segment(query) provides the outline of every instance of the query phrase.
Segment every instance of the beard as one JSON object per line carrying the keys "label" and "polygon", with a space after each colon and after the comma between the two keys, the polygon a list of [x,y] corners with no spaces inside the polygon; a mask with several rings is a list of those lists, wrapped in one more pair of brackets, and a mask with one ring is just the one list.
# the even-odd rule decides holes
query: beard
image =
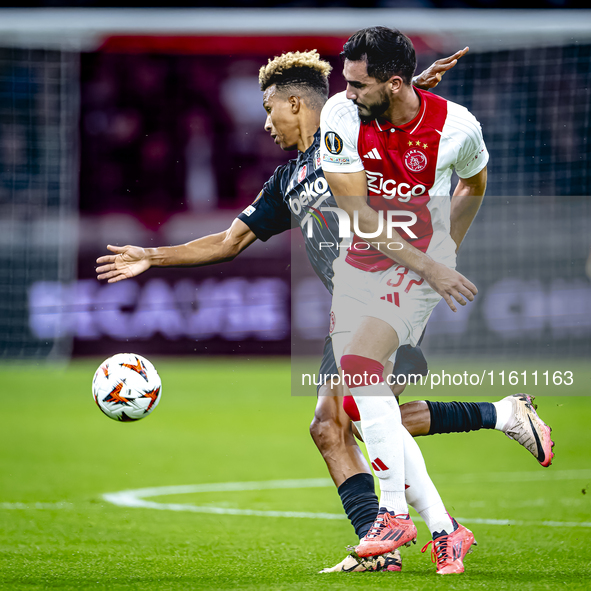
{"label": "beard", "polygon": [[390,105],[388,97],[384,97],[382,101],[378,103],[371,105],[364,105],[362,106],[355,103],[357,107],[359,116],[363,123],[368,123],[384,115]]}

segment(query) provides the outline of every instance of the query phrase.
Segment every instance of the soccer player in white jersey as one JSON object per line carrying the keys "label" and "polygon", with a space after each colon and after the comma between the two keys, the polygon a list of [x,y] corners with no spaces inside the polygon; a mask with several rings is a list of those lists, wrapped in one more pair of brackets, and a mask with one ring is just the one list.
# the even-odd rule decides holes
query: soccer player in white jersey
{"label": "soccer player in white jersey", "polygon": [[[137,276],[153,266],[201,265],[219,263],[233,258],[258,239],[264,241],[293,227],[291,204],[305,182],[313,182],[323,171],[316,166],[320,139],[319,126],[321,109],[327,98],[329,64],[319,59],[317,51],[282,54],[261,68],[260,80],[266,114],[265,129],[283,150],[298,148],[299,157],[278,168],[251,206],[239,215],[225,232],[202,237],[183,245],[146,249],[135,246],[108,247],[115,253],[98,258],[97,276],[112,283]],[[528,395],[516,395],[494,403],[415,401],[401,405],[402,422],[414,436],[488,429],[497,429],[506,433],[528,449],[543,466],[548,466],[552,459],[549,429],[536,414]],[[314,418],[310,431],[336,485],[346,513],[360,539],[369,529],[378,513],[378,503],[369,466],[354,439],[348,416],[343,412],[340,386],[328,383],[320,387]],[[323,572],[377,570],[401,570],[398,551],[381,556],[362,559],[353,554]],[[417,79],[423,87],[433,87],[467,50],[463,50],[450,57],[436,62]],[[310,261],[323,283],[332,290],[332,263],[338,252],[322,250],[321,257],[312,257]],[[410,356],[410,348],[398,356],[397,363],[414,372],[423,355]],[[326,346],[320,373],[337,374],[331,346]],[[302,168],[307,163],[305,178],[294,184],[290,181]],[[313,243],[308,251],[309,256],[322,238],[316,235],[308,239]],[[330,227],[337,222],[327,215]],[[397,394],[405,387],[395,386]],[[336,206],[331,196],[329,203]]]}
{"label": "soccer player in white jersey", "polygon": [[[416,539],[417,531],[408,514],[407,500],[425,520],[433,536],[432,554],[440,574],[464,572],[463,559],[474,542],[474,534],[451,518],[427,473],[419,447],[402,425],[398,403],[383,378],[384,367],[401,345],[417,343],[432,311],[442,296],[453,311],[457,311],[453,299],[462,305],[474,299],[478,289],[455,269],[456,251],[477,212],[485,193],[488,155],[477,120],[465,108],[411,86],[417,60],[411,41],[398,31],[379,26],[357,31],[347,42],[342,53],[347,90],[332,97],[323,108],[321,119],[322,169],[339,206],[348,214],[355,235],[346,259],[336,262],[333,301],[333,347],[352,397],[346,398],[346,408],[352,419],[359,422],[372,464],[380,483],[380,511],[374,524],[355,551],[361,557],[385,553]],[[460,179],[450,202],[451,175],[454,169]]]}

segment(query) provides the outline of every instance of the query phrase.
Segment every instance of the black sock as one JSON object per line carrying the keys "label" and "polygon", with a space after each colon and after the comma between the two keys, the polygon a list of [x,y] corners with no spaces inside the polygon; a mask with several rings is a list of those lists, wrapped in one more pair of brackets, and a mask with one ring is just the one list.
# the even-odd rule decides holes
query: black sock
{"label": "black sock", "polygon": [[465,432],[482,429],[494,429],[496,422],[496,409],[492,403],[484,402],[440,402],[426,401],[431,415],[431,422],[429,434],[435,434],[459,432]]}
{"label": "black sock", "polygon": [[341,498],[344,509],[355,530],[356,534],[360,539],[364,537],[374,522],[377,516],[379,507],[378,500],[375,491],[373,475],[365,473],[359,473],[349,478],[338,487],[338,493]]}

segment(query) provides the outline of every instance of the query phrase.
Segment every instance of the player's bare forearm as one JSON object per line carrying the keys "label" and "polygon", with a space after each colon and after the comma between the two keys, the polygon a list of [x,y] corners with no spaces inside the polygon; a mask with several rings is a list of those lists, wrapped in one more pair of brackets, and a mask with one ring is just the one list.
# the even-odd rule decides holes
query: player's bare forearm
{"label": "player's bare forearm", "polygon": [[[478,290],[467,278],[453,269],[435,261],[426,254],[417,249],[401,237],[400,233],[393,229],[388,231],[384,228],[377,238],[363,238],[370,244],[396,262],[415,272],[421,277],[438,293],[442,296],[452,311],[458,311],[453,300],[464,306],[467,300],[472,301]],[[362,205],[358,203],[358,229],[364,233],[375,232],[379,226],[379,219],[380,213],[374,210],[366,203]],[[394,243],[398,243],[395,250],[391,250]],[[348,199],[341,198],[344,206]],[[335,198],[340,207],[339,198]],[[352,213],[347,211],[351,218]],[[387,227],[384,222],[383,227]]]}
{"label": "player's bare forearm", "polygon": [[[393,260],[418,274],[438,293],[443,297],[452,311],[457,312],[453,299],[462,305],[466,305],[466,300],[473,301],[478,289],[465,277],[453,269],[435,261],[430,257],[417,249],[401,237],[400,233],[393,229],[388,231],[384,228],[377,238],[363,238],[370,244]],[[364,233],[375,232],[379,226],[379,219],[380,213],[374,210],[366,203],[362,204],[358,201],[353,210],[358,206],[358,229]],[[343,204],[342,209],[352,206],[346,202],[356,200],[348,198],[340,198]],[[391,250],[394,243],[398,243],[397,250]],[[351,219],[353,212],[347,211]],[[339,198],[335,198],[340,207]]]}
{"label": "player's bare forearm", "polygon": [[[350,231],[355,232],[353,224],[356,215],[358,222],[358,230],[364,234],[374,234],[379,227],[381,214],[369,206],[367,202],[367,184],[365,172],[355,173],[324,173],[338,206],[348,214],[351,224]],[[360,236],[375,248],[399,264],[403,265],[421,275],[430,264],[432,259],[411,245],[393,228],[389,232],[385,220],[383,220],[381,233],[373,238],[365,238]],[[396,243],[396,250],[393,249]]]}
{"label": "player's bare forearm", "polygon": [[[382,230],[378,236],[371,238],[362,237],[368,243],[397,263],[402,265],[422,276],[433,261],[430,257],[417,249],[402,237],[400,233],[393,228],[388,231],[386,220],[382,219]],[[382,214],[369,206],[365,200],[348,197],[340,197],[335,200],[340,208],[346,211],[352,222],[357,211],[358,226],[359,234],[374,234],[379,227]],[[355,231],[352,225],[351,230]]]}
{"label": "player's bare forearm", "polygon": [[[231,228],[223,232],[206,236],[181,245],[167,247],[147,248],[146,252],[152,266],[202,266],[224,262],[232,260],[249,245],[257,239],[253,232],[240,220],[236,220]],[[236,221],[245,226],[245,230],[236,231]]]}
{"label": "player's bare forearm", "polygon": [[460,179],[454,192],[451,203],[450,228],[450,233],[452,238],[456,244],[456,250],[459,248],[467,233],[482,203],[486,188],[487,180],[487,170],[486,167],[476,175],[467,179]]}
{"label": "player's bare forearm", "polygon": [[458,250],[466,235],[479,209],[483,199],[483,195],[473,195],[468,192],[460,192],[454,195],[452,202],[451,223],[450,234],[456,245],[456,251]]}
{"label": "player's bare forearm", "polygon": [[470,50],[466,46],[464,49],[460,50],[451,56],[436,61],[419,75],[413,78],[413,85],[424,90],[430,90],[438,85],[441,80],[444,73],[454,67],[459,59],[465,55]]}
{"label": "player's bare forearm", "polygon": [[96,270],[98,280],[106,279],[109,283],[113,283],[136,276],[155,266],[201,266],[224,262],[231,260],[256,240],[256,236],[245,223],[236,218],[230,228],[223,232],[206,236],[181,245],[166,247],[144,248],[129,245],[121,247],[109,245],[107,248],[116,254],[102,256],[96,261],[100,265]]}
{"label": "player's bare forearm", "polygon": [[[389,230],[384,220],[381,232],[376,237],[370,238],[361,237],[390,259],[410,269],[426,280],[433,289],[443,297],[452,311],[458,311],[452,299],[465,306],[467,300],[472,301],[479,290],[468,279],[456,271],[434,260],[411,245],[393,228]],[[379,227],[379,219],[382,214],[372,209],[367,202],[367,183],[364,171],[353,173],[329,173],[325,171],[325,176],[339,207],[347,213],[351,222],[351,230],[355,231],[353,224],[354,216],[357,211],[357,229],[363,234],[376,233]],[[392,244],[399,243],[398,249],[394,251]]]}

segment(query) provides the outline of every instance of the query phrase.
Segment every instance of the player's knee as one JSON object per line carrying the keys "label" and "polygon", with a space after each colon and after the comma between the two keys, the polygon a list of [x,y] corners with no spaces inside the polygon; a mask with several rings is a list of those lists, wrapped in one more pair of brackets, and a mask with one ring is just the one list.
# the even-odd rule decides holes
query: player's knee
{"label": "player's knee", "polygon": [[349,420],[343,421],[343,413],[340,407],[342,398],[334,396],[319,396],[319,400],[316,408],[314,417],[310,425],[310,433],[316,445],[321,452],[324,453],[341,444],[349,428]]}
{"label": "player's knee", "polygon": [[310,434],[320,452],[324,455],[336,447],[339,446],[343,439],[342,428],[334,419],[328,417],[322,418],[315,415],[310,425]]}
{"label": "player's knee", "polygon": [[322,444],[324,433],[324,425],[322,420],[315,415],[310,425],[310,434],[316,445],[320,448]]}

